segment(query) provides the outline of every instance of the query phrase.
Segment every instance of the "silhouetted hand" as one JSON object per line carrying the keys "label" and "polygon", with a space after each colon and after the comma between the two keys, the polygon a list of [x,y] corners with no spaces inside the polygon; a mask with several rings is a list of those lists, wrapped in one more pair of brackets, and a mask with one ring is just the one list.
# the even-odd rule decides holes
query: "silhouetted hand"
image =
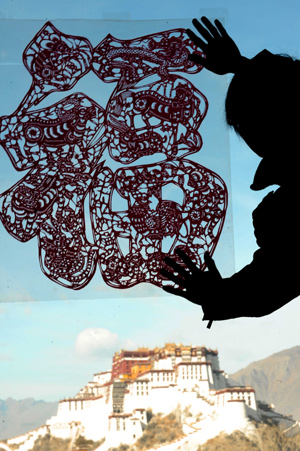
{"label": "silhouetted hand", "polygon": [[222,280],[222,278],[216,266],[214,261],[207,251],[204,255],[204,258],[208,271],[202,271],[197,266],[183,250],[177,248],[175,251],[185,265],[186,269],[170,257],[165,257],[164,261],[174,271],[169,271],[165,268],[161,268],[160,273],[165,277],[172,281],[179,286],[178,288],[171,286],[164,286],[163,290],[172,294],[181,296],[196,304],[203,306],[209,302],[211,295],[217,291],[218,286]]}
{"label": "silhouetted hand", "polygon": [[[192,30],[188,29],[186,31],[191,40],[203,51],[206,57],[205,58],[194,53],[189,55],[189,59],[197,64],[201,65],[210,71],[216,74],[221,75],[229,73],[236,73],[242,62],[247,60],[246,58],[242,57],[236,44],[228,34],[222,25],[218,20],[214,20],[215,26],[205,17],[200,18],[205,26],[205,28],[197,19],[193,19],[193,24],[200,34],[201,38],[195,34]],[[207,42],[203,41],[204,38]]]}

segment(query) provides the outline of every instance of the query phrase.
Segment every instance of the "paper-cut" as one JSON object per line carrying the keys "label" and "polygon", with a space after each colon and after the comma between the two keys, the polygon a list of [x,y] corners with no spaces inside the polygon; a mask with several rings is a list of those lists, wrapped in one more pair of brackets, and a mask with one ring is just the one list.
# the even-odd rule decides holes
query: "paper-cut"
{"label": "paper-cut", "polygon": [[[96,243],[100,250],[99,261],[102,277],[108,285],[119,288],[126,288],[141,282],[150,282],[157,285],[161,284],[160,269],[163,265],[163,259],[166,254],[162,250],[162,240],[167,237],[172,237],[173,241],[167,254],[173,254],[175,247],[180,247],[192,256],[199,265],[203,267],[202,255],[204,246],[213,252],[218,240],[222,224],[226,202],[226,192],[221,179],[214,173],[189,160],[180,159],[172,162],[164,162],[147,166],[138,166],[118,170],[115,174],[107,167],[103,168],[96,181],[96,187],[92,190],[91,209]],[[173,182],[183,193],[183,204],[162,198],[162,188]],[[128,202],[128,210],[119,212],[112,211],[111,200],[114,190]],[[117,241],[120,236],[128,239],[130,251],[124,256]]]}
{"label": "paper-cut", "polygon": [[[110,287],[127,288],[144,281],[162,287],[163,279],[159,272],[166,255],[174,257],[174,247],[180,247],[193,257],[199,267],[204,268],[203,253],[208,250],[212,254],[218,242],[224,222],[227,205],[227,190],[224,182],[218,175],[195,162],[184,158],[202,149],[202,140],[198,130],[207,112],[208,104],[206,97],[178,72],[195,73],[202,69],[188,60],[189,53],[197,49],[182,29],[167,31],[130,40],[119,40],[109,35],[94,49],[86,38],[64,35],[48,22],[36,35],[24,51],[23,60],[33,80],[28,92],[13,115],[1,117],[1,144],[17,171],[30,170],[22,179],[0,197],[0,218],[8,233],[23,243],[37,236],[41,269],[49,279],[65,287],[77,290],[88,284],[95,272],[98,263],[104,280]],[[105,83],[117,82],[105,109],[83,93],[72,94],[48,107],[33,110],[50,92],[70,90],[79,79],[91,70]],[[94,239],[93,244],[86,238],[84,200],[90,196],[90,214]],[[138,159],[152,155],[157,156],[157,163],[138,165]],[[112,160],[121,166],[116,170],[102,158],[106,147]],[[168,198],[168,191],[176,187],[177,198]],[[113,206],[114,198],[119,198],[123,207]],[[127,250],[119,243],[127,239]]]}

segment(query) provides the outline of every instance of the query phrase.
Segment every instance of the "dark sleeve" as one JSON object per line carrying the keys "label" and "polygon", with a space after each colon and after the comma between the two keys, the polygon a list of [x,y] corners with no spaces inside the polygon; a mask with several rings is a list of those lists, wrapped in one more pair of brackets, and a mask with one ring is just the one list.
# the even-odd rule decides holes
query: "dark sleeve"
{"label": "dark sleeve", "polygon": [[219,291],[214,298],[202,306],[204,313],[204,320],[222,320],[240,317],[259,317],[267,315],[282,307],[300,294],[300,279],[298,273],[297,264],[288,253],[267,250],[259,249],[255,254],[252,262],[230,278],[224,279],[220,285]]}
{"label": "dark sleeve", "polygon": [[204,319],[221,320],[242,317],[259,317],[267,315],[282,307],[300,294],[299,264],[298,257],[300,253],[299,215],[299,196],[297,188],[287,187],[281,187],[274,192],[268,194],[253,212],[253,220],[254,232],[259,248],[254,254],[253,261],[231,277],[221,281],[218,293],[213,291],[213,299],[203,305]]}

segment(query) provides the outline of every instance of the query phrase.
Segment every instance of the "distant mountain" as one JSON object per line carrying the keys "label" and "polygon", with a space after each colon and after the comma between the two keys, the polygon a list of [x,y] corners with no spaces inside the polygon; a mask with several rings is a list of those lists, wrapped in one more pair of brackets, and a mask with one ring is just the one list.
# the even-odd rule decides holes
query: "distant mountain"
{"label": "distant mountain", "polygon": [[37,401],[32,398],[23,399],[18,401],[11,398],[6,399],[8,400],[0,400],[0,440],[11,438],[18,436],[42,426],[51,416],[56,414],[58,405],[58,402],[53,402]]}
{"label": "distant mountain", "polygon": [[244,368],[229,376],[228,382],[232,385],[238,384],[243,385],[250,385],[256,390],[256,398],[271,404],[275,404],[276,411],[285,414],[292,414],[295,420],[300,420],[300,345],[274,354],[265,359],[254,362]]}

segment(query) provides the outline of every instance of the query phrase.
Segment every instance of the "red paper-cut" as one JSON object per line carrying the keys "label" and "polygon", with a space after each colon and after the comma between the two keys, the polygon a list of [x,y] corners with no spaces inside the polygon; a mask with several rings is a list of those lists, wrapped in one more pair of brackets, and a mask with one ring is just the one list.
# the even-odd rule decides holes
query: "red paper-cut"
{"label": "red paper-cut", "polygon": [[190,53],[195,53],[202,54],[197,47],[188,37],[184,29],[174,29],[137,38],[130,40],[120,40],[114,37],[109,34],[94,50],[93,61],[93,70],[103,82],[114,82],[119,81],[121,85],[128,86],[134,83],[144,77],[157,73],[163,78],[169,78],[172,72],[198,73],[202,70],[202,66],[196,65],[187,58]]}
{"label": "red paper-cut", "polygon": [[[183,249],[189,253],[200,267],[204,269],[203,256],[205,251],[214,252],[223,224],[227,203],[227,195],[224,183],[217,174],[192,161],[180,159],[176,161],[119,169],[115,174],[109,167],[103,167],[94,181],[94,187],[91,193],[91,214],[96,244],[99,248],[99,264],[103,278],[108,285],[117,288],[127,288],[141,282],[150,282],[159,286],[163,283],[160,271],[165,256],[173,254],[175,246]],[[174,184],[182,193],[182,202],[162,198],[162,189]],[[112,202],[115,192],[127,201],[128,209],[121,211],[112,210]],[[125,254],[119,242],[119,237],[128,241],[129,252]],[[163,240],[168,237],[172,238],[167,252],[162,250]]]}
{"label": "red paper-cut", "polygon": [[[50,279],[66,287],[76,289],[81,288],[89,282],[95,270],[97,258],[97,249],[86,240],[83,205],[107,141],[105,126],[105,111],[92,100],[79,92],[65,98],[50,107],[25,114],[21,121],[12,116],[3,135],[2,145],[7,152],[16,168],[20,170],[32,167],[26,176],[0,197],[0,217],[7,231],[16,239],[25,242],[38,235],[40,262],[43,271]],[[89,145],[96,135],[100,137],[97,145]]]}
{"label": "red paper-cut", "polygon": [[72,88],[78,80],[90,70],[90,65],[92,60],[93,48],[89,41],[85,38],[68,35],[64,34],[58,30],[48,21],[36,35],[26,48],[23,54],[23,61],[25,66],[33,77],[34,82],[38,83],[42,90],[47,86],[48,92],[57,91],[63,91]]}
{"label": "red paper-cut", "polygon": [[[208,102],[204,95],[188,80],[178,75],[178,72],[195,73],[202,69],[188,60],[188,54],[197,50],[182,29],[165,31],[131,40],[119,40],[109,35],[94,49],[86,38],[64,35],[48,21],[25,49],[23,57],[24,64],[33,77],[31,88],[14,113],[0,119],[0,140],[15,169],[29,171],[20,181],[0,196],[0,218],[8,233],[23,243],[37,235],[41,268],[48,278],[67,288],[80,289],[92,279],[98,262],[104,281],[114,288],[127,288],[142,282],[148,282],[162,287],[163,281],[159,271],[166,255],[174,256],[174,247],[182,247],[204,269],[203,254],[207,249],[212,254],[218,242],[223,225],[227,206],[227,193],[225,184],[218,175],[198,164],[183,158],[202,149],[202,140],[198,130],[207,112]],[[29,110],[53,91],[64,91],[73,87],[91,68],[102,81],[117,83],[105,110],[92,99],[81,93],[75,93],[48,107],[37,110]],[[86,236],[84,202],[90,194],[90,214],[95,242],[90,242]],[[106,147],[111,158],[125,167],[113,170],[106,158],[105,166],[101,158]],[[157,163],[129,166],[139,158],[157,155]],[[125,208],[113,206],[115,197],[125,203]],[[176,188],[178,198],[167,194],[171,187]]]}
{"label": "red paper-cut", "polygon": [[178,76],[161,79],[149,83],[147,77],[134,85],[121,90],[115,90],[109,101],[106,109],[108,130],[110,136],[109,147],[110,156],[115,160],[124,164],[132,163],[141,157],[158,153],[164,153],[167,159],[173,159],[178,156],[182,157],[200,151],[202,144],[202,139],[197,130],[205,116],[208,105],[207,99],[188,81]]}

